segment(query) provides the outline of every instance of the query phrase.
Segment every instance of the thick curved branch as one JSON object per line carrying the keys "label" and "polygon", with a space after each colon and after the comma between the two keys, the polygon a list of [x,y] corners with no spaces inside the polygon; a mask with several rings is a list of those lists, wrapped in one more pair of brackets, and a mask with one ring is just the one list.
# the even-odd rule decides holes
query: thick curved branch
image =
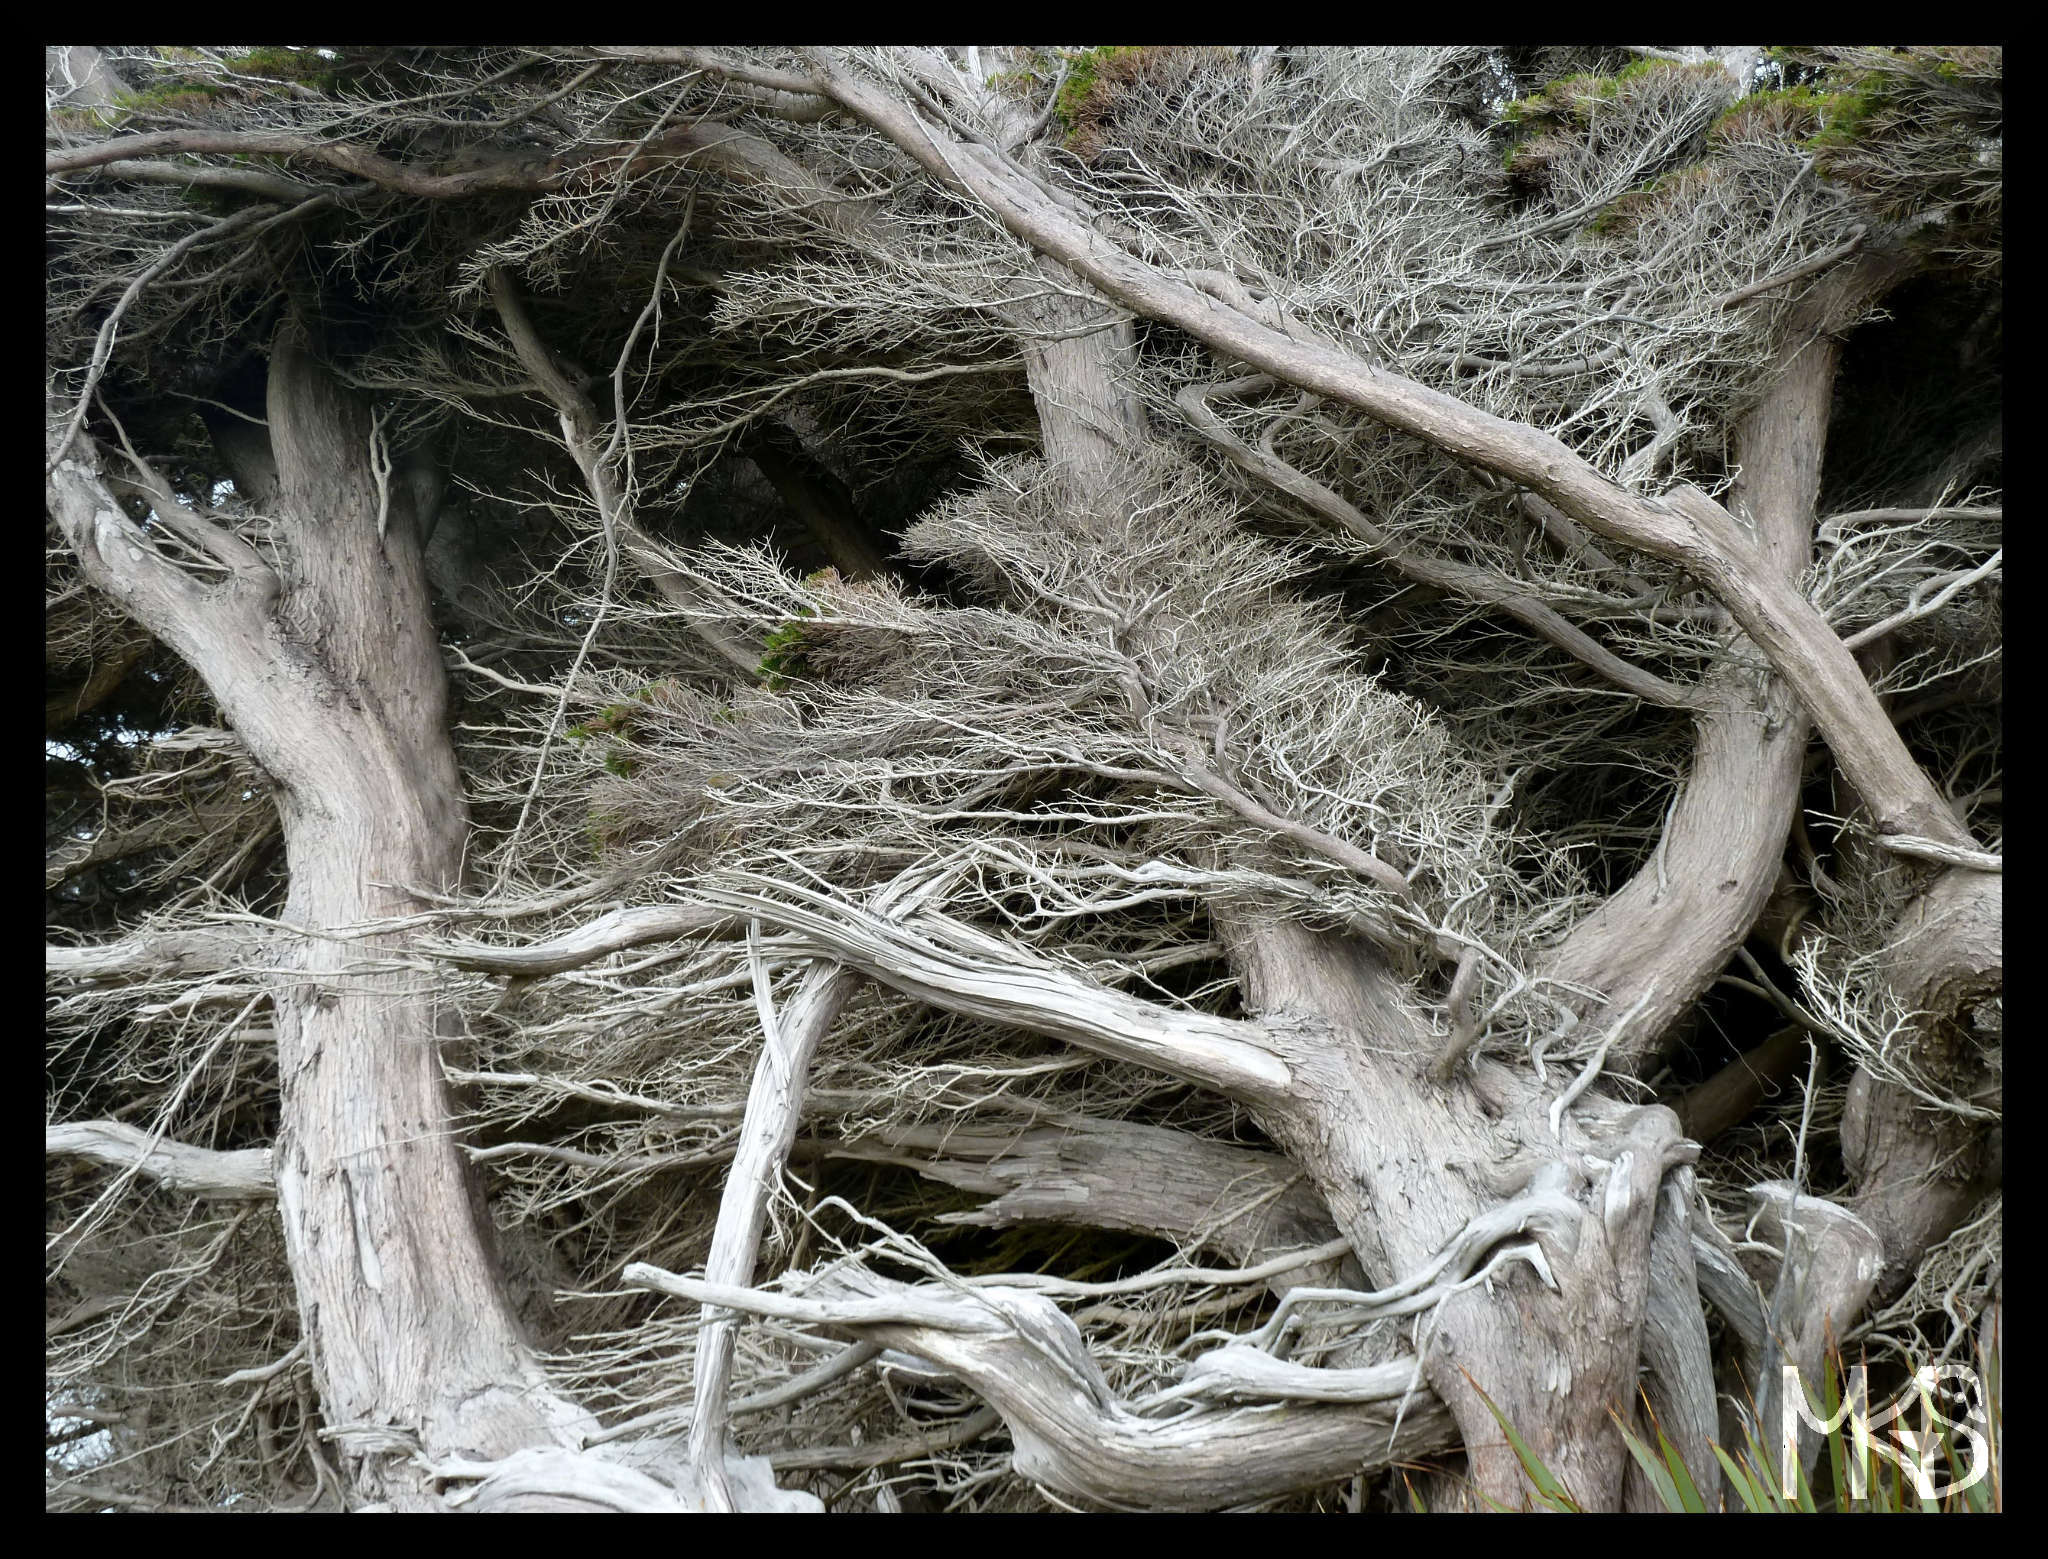
{"label": "thick curved branch", "polygon": [[[1387,1366],[1367,1384],[1371,1399],[1194,1411],[1171,1418],[1142,1417],[1109,1390],[1072,1321],[1046,1298],[1013,1290],[987,1289],[960,1295],[913,1288],[850,1271],[800,1301],[769,1292],[719,1289],[639,1263],[625,1272],[625,1282],[680,1297],[835,1327],[928,1361],[966,1384],[1000,1413],[1012,1436],[1016,1472],[1065,1496],[1116,1508],[1216,1509],[1267,1498],[1446,1449],[1457,1439],[1449,1414],[1429,1394],[1418,1394],[1401,1416],[1400,1398],[1416,1367],[1411,1359]],[[1333,1376],[1336,1387],[1359,1384]]]}
{"label": "thick curved branch", "polygon": [[[1769,900],[1798,808],[1808,734],[1807,716],[1777,677],[1758,678],[1739,664],[1726,664],[1707,675],[1689,770],[1666,815],[1662,836],[1650,861],[1593,913],[1581,920],[1543,963],[1544,975],[1603,991],[1614,1010],[1645,1001],[1644,1019],[1610,1060],[1619,1069],[1638,1070],[1664,1053],[1673,1020],[1691,1007],[1751,931]],[[1790,588],[1811,563],[1817,501],[1840,347],[1821,327],[1853,311],[1883,282],[1860,265],[1835,273],[1802,303],[1797,327],[1763,399],[1736,426],[1733,453],[1741,472],[1730,501],[1749,515],[1756,535],[1754,578]]]}
{"label": "thick curved branch", "polygon": [[68,1156],[135,1172],[169,1190],[187,1192],[209,1199],[270,1199],[276,1196],[271,1149],[211,1150],[165,1139],[118,1121],[104,1120],[51,1125],[46,1128],[46,1157]]}
{"label": "thick curved branch", "polygon": [[789,884],[741,887],[737,878],[731,886],[699,888],[693,896],[709,906],[781,926],[816,956],[841,960],[882,983],[943,1010],[1018,1027],[1118,1059],[1148,1066],[1248,1101],[1278,1102],[1293,1081],[1290,1069],[1257,1025],[1190,1012],[1173,1012],[1093,983],[1073,973],[1029,959],[1022,951],[953,922],[920,915],[900,925]]}
{"label": "thick curved branch", "polygon": [[[1211,1247],[1241,1266],[1254,1265],[1277,1252],[1325,1245],[1340,1237],[1321,1197],[1298,1168],[1281,1155],[1231,1146],[1168,1129],[1123,1121],[1079,1120],[1010,1131],[926,1127],[894,1129],[840,1148],[835,1156],[903,1163],[934,1179],[993,1199],[975,1210],[944,1215],[941,1222],[1001,1227],[1022,1223],[1078,1225],[1158,1235],[1189,1247]],[[1288,1270],[1268,1280],[1277,1295],[1299,1286],[1360,1288],[1364,1278],[1351,1257]]]}
{"label": "thick curved branch", "polygon": [[1608,1060],[1616,1071],[1635,1071],[1662,1053],[1674,1020],[1693,1005],[1749,934],[1775,886],[1800,780],[1807,730],[1782,693],[1760,700],[1752,698],[1754,680],[1717,672],[1708,680],[1712,701],[1696,718],[1692,763],[1666,814],[1662,835],[1650,860],[1541,959],[1538,972],[1555,981],[1598,989],[1606,998],[1605,1011],[1642,1010]]}

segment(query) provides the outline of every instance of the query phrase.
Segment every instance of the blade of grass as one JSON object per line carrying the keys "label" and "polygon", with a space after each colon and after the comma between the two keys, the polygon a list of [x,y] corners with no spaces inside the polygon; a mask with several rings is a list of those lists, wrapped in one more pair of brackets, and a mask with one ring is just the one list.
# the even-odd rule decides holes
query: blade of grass
{"label": "blade of grass", "polygon": [[1467,1373],[1466,1378],[1501,1427],[1518,1460],[1544,1503],[1554,1509],[1571,1513],[1582,1513],[1582,1509],[1556,1477],[1547,1469],[1493,1401]]}
{"label": "blade of grass", "polygon": [[1630,1454],[1648,1479],[1666,1511],[1677,1511],[1684,1508],[1671,1472],[1660,1462],[1657,1457],[1629,1428],[1618,1412],[1610,1408],[1610,1412]]}
{"label": "blade of grass", "polygon": [[1707,1513],[1706,1503],[1684,1461],[1659,1426],[1657,1432],[1658,1444],[1676,1490],[1680,1506],[1689,1513]]}
{"label": "blade of grass", "polygon": [[1721,1465],[1725,1477],[1748,1512],[1755,1513],[1775,1512],[1783,1507],[1772,1499],[1730,1455],[1717,1444],[1710,1448]]}

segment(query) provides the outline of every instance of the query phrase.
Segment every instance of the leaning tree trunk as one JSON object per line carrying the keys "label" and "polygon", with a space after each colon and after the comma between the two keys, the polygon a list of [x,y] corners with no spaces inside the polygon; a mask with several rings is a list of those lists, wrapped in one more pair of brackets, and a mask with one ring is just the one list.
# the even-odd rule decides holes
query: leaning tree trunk
{"label": "leaning tree trunk", "polygon": [[262,551],[176,503],[161,483],[144,476],[157,517],[228,571],[208,584],[174,567],[118,509],[90,441],[81,435],[50,471],[50,500],[90,577],[199,671],[235,733],[274,784],[291,877],[282,923],[261,957],[275,1008],[281,1102],[275,1161],[279,1209],[323,1414],[360,1497],[406,1505],[431,1501],[421,1461],[496,1459],[523,1447],[565,1444],[582,1416],[548,1390],[510,1304],[467,1164],[454,1134],[438,1048],[446,1037],[432,972],[409,962],[394,936],[351,936],[348,929],[424,907],[417,894],[452,891],[460,877],[467,819],[447,725],[447,693],[414,521],[403,492],[379,477],[368,410],[288,337],[273,352],[268,397],[269,438],[228,451],[245,490],[271,515],[270,542]]}

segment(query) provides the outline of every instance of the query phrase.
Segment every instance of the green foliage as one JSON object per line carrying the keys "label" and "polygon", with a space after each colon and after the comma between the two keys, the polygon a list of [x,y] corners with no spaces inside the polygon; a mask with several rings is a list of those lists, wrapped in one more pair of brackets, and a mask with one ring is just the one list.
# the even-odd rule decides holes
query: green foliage
{"label": "green foliage", "polygon": [[[620,778],[630,778],[636,771],[639,760],[625,750],[625,744],[630,742],[636,717],[642,712],[639,703],[614,703],[605,706],[589,720],[567,728],[564,734],[573,743],[582,747],[596,740],[606,743],[600,762],[605,770]],[[659,684],[650,684],[631,697],[644,703],[646,694]]]}
{"label": "green foliage", "polygon": [[1844,90],[1825,95],[1816,106],[1818,127],[1806,143],[1809,148],[1824,149],[1855,145],[1863,132],[1862,128],[1877,103],[1873,92],[1853,86]]}
{"label": "green foliage", "polygon": [[1167,86],[1201,63],[1229,58],[1232,51],[1213,47],[1167,46],[1103,46],[1070,53],[1066,59],[1067,76],[1055,102],[1055,113],[1065,133],[1066,149],[1088,162],[1101,150],[1108,128],[1114,120],[1119,99],[1134,86],[1144,81],[1159,89]]}
{"label": "green foliage", "polygon": [[1466,1378],[1501,1428],[1533,1488],[1539,1503],[1548,1509],[1570,1513],[1582,1513],[1582,1508],[1571,1496],[1560,1481],[1548,1470],[1490,1397],[1467,1374]]}
{"label": "green foliage", "polygon": [[1510,103],[1502,115],[1510,125],[1521,125],[1542,120],[1587,124],[1598,107],[1624,100],[1637,85],[1663,71],[1720,71],[1718,64],[1693,65],[1658,59],[1641,59],[1610,75],[1582,73],[1556,79],[1530,96]]}
{"label": "green foliage", "polygon": [[1672,71],[1711,75],[1720,75],[1722,67],[1711,60],[1694,64],[1659,59],[1641,59],[1612,74],[1579,73],[1557,79],[1525,97],[1509,103],[1500,114],[1510,134],[1502,154],[1502,167],[1524,183],[1538,181],[1547,165],[1567,143],[1583,135],[1598,111],[1626,104],[1644,83]]}
{"label": "green foliage", "polygon": [[344,52],[329,50],[325,53],[310,47],[261,46],[237,55],[225,56],[220,63],[237,74],[285,81],[311,87],[323,93],[337,92],[351,71]]}
{"label": "green foliage", "polygon": [[1013,71],[997,72],[986,76],[985,85],[990,89],[1001,92],[1008,96],[1021,98],[1029,96],[1049,79],[1034,66]]}
{"label": "green foliage", "polygon": [[219,87],[208,82],[180,80],[140,90],[123,92],[117,96],[114,107],[119,115],[193,116],[210,113],[216,106],[216,100],[222,95]]}
{"label": "green foliage", "polygon": [[1644,57],[1633,62],[1606,79],[1602,91],[1609,97],[1619,96],[1628,83],[1641,80],[1659,71],[1689,69],[1685,63],[1649,57]]}
{"label": "green foliage", "polygon": [[1648,1478],[1666,1510],[1705,1513],[1706,1506],[1692,1475],[1651,1414],[1652,1424],[1656,1431],[1657,1448],[1654,1452],[1633,1433],[1619,1413],[1609,1410],[1631,1455]]}
{"label": "green foliage", "polygon": [[1695,163],[1666,172],[1609,202],[1588,224],[1586,230],[1591,234],[1609,236],[1624,233],[1655,206],[1661,204],[1675,205],[1696,200],[1722,175],[1708,163]]}
{"label": "green foliage", "polygon": [[263,76],[288,80],[299,80],[312,73],[321,62],[318,56],[305,51],[282,46],[263,46],[235,55],[224,56],[221,63],[228,69],[238,74]]}
{"label": "green foliage", "polygon": [[[1856,1439],[1845,1418],[1825,1434],[1829,1478],[1825,1496],[1817,1496],[1802,1466],[1795,1464],[1795,1488],[1789,1496],[1780,1488],[1778,1455],[1766,1452],[1754,1432],[1737,1454],[1711,1444],[1732,1502],[1724,1496],[1723,1507],[1753,1513],[1816,1513],[1823,1511],[1878,1513],[1981,1513],[2000,1508],[1994,1452],[2002,1431],[1999,1399],[1993,1391],[1986,1430],[1995,1470],[1966,1489],[1950,1490],[1937,1499],[1921,1499],[1906,1471],[1887,1457],[1871,1455],[1864,1497],[1853,1496],[1850,1463]],[[1704,1513],[1709,1509],[1689,1468],[1651,1415],[1655,1449],[1631,1430],[1621,1414],[1609,1409],[1623,1442],[1668,1512]],[[1540,1503],[1557,1510],[1578,1510],[1568,1494],[1483,1391],[1478,1393],[1503,1429]],[[1822,1415],[1831,1422],[1840,1414],[1844,1369],[1839,1351],[1831,1351],[1823,1363]],[[1942,1451],[1935,1464],[1954,1470],[1970,1465],[1966,1447],[1960,1447],[1945,1414],[1933,1438]]]}
{"label": "green foliage", "polygon": [[1857,195],[1876,219],[1890,221],[1941,210],[1944,220],[1919,232],[1919,241],[1974,269],[1996,269],[2000,252],[2002,105],[2002,51],[1992,47],[1914,48],[1814,48],[1776,51],[1770,61],[1783,86],[1742,100],[1715,124],[1717,140],[1778,138],[1808,154],[1820,176]]}
{"label": "green foliage", "polygon": [[1875,104],[1872,92],[1855,83],[1832,91],[1810,83],[1799,83],[1788,87],[1751,94],[1723,113],[1715,122],[1711,134],[1720,142],[1766,134],[1794,141],[1811,150],[1852,145],[1859,139],[1860,128]]}
{"label": "green foliage", "polygon": [[[764,655],[756,671],[770,691],[780,691],[789,681],[807,676],[811,672],[803,656],[804,621],[792,620],[784,623],[771,632],[764,642]],[[801,608],[799,617],[808,618],[816,615],[810,608]]]}
{"label": "green foliage", "polygon": [[585,827],[585,836],[593,857],[600,858],[622,838],[626,821],[613,809],[599,806],[592,806]]}
{"label": "green foliage", "polygon": [[1094,97],[1105,65],[1118,58],[1137,54],[1141,50],[1132,46],[1102,46],[1069,55],[1067,78],[1058,95],[1055,112],[1070,137],[1091,113],[1091,101]]}

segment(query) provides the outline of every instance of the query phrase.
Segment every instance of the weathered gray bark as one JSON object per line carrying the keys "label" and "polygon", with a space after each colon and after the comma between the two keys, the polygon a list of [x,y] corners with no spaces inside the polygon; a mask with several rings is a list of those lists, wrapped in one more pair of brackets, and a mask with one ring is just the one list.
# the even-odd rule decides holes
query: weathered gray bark
{"label": "weathered gray bark", "polygon": [[159,1137],[119,1121],[97,1120],[46,1126],[46,1155],[75,1157],[133,1171],[166,1189],[211,1198],[238,1200],[271,1200],[276,1195],[270,1148],[223,1151],[204,1149]]}
{"label": "weathered gray bark", "polygon": [[[1642,1337],[1643,1387],[1657,1426],[1678,1452],[1707,1508],[1716,1509],[1720,1488],[1720,1470],[1710,1445],[1718,1437],[1713,1358],[1701,1302],[1701,1292],[1694,1250],[1694,1188],[1691,1170],[1678,1170],[1659,1193],[1652,1229],[1649,1290]],[[1662,1510],[1666,1507],[1633,1459],[1625,1476],[1624,1505],[1628,1510]],[[1641,1438],[1655,1443],[1649,1426],[1638,1421],[1634,1427]]]}
{"label": "weathered gray bark", "polygon": [[[1213,1249],[1243,1267],[1280,1253],[1323,1245],[1339,1237],[1325,1205],[1300,1169],[1280,1155],[1221,1144],[1167,1129],[1126,1122],[1077,1120],[1015,1131],[906,1128],[886,1133],[881,1148],[863,1140],[834,1155],[910,1163],[919,1173],[994,1199],[972,1212],[945,1215],[945,1222],[1001,1227],[1020,1223],[1063,1223],[1144,1233]],[[1297,1286],[1363,1288],[1366,1280],[1354,1257],[1296,1267],[1267,1280],[1277,1296]]]}
{"label": "weathered gray bark", "polygon": [[[1285,1408],[1209,1406],[1178,1417],[1142,1416],[1111,1391],[1071,1321],[1044,1296],[991,1286],[965,1294],[899,1284],[856,1268],[838,1272],[798,1300],[772,1291],[726,1288],[637,1263],[627,1267],[624,1281],[691,1302],[709,1302],[842,1330],[871,1344],[902,1351],[969,1386],[1000,1414],[1013,1437],[1015,1470],[1057,1493],[1112,1508],[1209,1510],[1340,1480],[1365,1467],[1432,1454],[1446,1446],[1452,1428],[1440,1403],[1424,1394],[1405,1404],[1413,1360],[1347,1374],[1348,1395],[1339,1400],[1292,1402]],[[799,1452],[777,1460],[786,1466],[817,1465],[822,1458]],[[832,1453],[831,1464],[846,1465],[845,1453]]]}
{"label": "weathered gray bark", "polygon": [[[1999,1184],[2001,1169],[1985,1120],[1936,1109],[1913,1089],[1860,1068],[1852,1079],[1841,1130],[1844,1157],[1857,1186],[1852,1206],[1883,1240],[1884,1269],[1875,1286],[1879,1302],[1894,1297],[1909,1283],[1922,1255],[1961,1224],[1985,1195]],[[1908,1011],[1917,1015],[1907,1038],[1908,1064],[1934,1088],[1980,1107],[1995,1104],[1999,1073],[1992,1058],[2000,1037],[1994,1006],[2002,989],[2002,877],[1954,870],[1945,873],[1903,914],[1887,951],[1889,984]]]}
{"label": "weathered gray bark", "polygon": [[[1811,1400],[1818,1404],[1824,1359],[1869,1299],[1879,1275],[1882,1247],[1875,1233],[1851,1212],[1822,1198],[1802,1196],[1787,1182],[1765,1182],[1750,1188],[1756,1211],[1752,1234],[1756,1242],[1782,1250],[1761,1346],[1747,1352],[1743,1361],[1763,1446],[1773,1450],[1780,1444],[1785,1398],[1784,1366],[1792,1366]],[[1802,1425],[1797,1432],[1802,1465],[1810,1471],[1818,1455],[1820,1435]]]}
{"label": "weathered gray bark", "polygon": [[1533,1094],[1513,1097],[1518,1081],[1496,1071],[1485,1082],[1512,1095],[1489,1101],[1468,1081],[1443,1091],[1424,1081],[1418,1061],[1427,1040],[1401,1006],[1399,983],[1361,943],[1284,928],[1229,933],[1249,1007],[1267,1029],[1283,1037],[1294,1078],[1292,1107],[1266,1113],[1261,1124],[1315,1180],[1373,1280],[1386,1281],[1415,1272],[1488,1206],[1525,1193],[1543,1203],[1526,1227],[1556,1279],[1553,1292],[1523,1265],[1446,1300],[1424,1369],[1463,1432],[1473,1485],[1492,1500],[1517,1508],[1527,1499],[1527,1479],[1476,1387],[1484,1390],[1583,1506],[1603,1510],[1620,1502],[1626,1454],[1607,1412],[1632,1408],[1650,1280],[1650,1234],[1664,1172],[1691,1155],[1668,1110],[1602,1111],[1593,1136],[1550,1141],[1547,1115]]}

